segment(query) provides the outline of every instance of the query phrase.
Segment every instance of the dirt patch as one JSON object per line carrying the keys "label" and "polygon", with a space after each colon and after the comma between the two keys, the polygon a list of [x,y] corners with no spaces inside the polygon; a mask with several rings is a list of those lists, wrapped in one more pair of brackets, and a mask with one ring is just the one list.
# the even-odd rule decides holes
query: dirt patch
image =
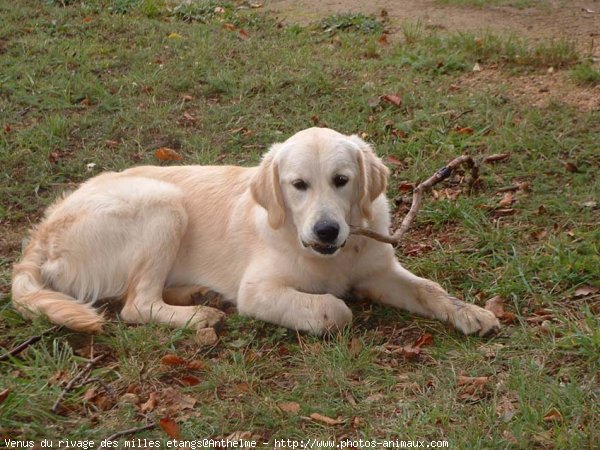
{"label": "dirt patch", "polygon": [[387,11],[392,33],[400,31],[400,25],[404,22],[422,22],[426,27],[454,31],[466,31],[487,30],[497,33],[513,33],[537,40],[559,38],[564,38],[575,41],[580,49],[600,58],[600,38],[600,6],[595,0],[550,0],[535,8],[516,8],[507,6],[483,7],[443,5],[434,0],[376,0],[367,2],[363,0],[325,0],[318,2],[307,0],[270,0],[265,2],[264,8],[287,22],[306,24],[331,14],[351,12],[380,15],[383,10]]}
{"label": "dirt patch", "polygon": [[562,72],[516,75],[510,75],[497,68],[488,68],[484,66],[480,72],[471,72],[465,75],[453,85],[458,88],[485,91],[497,95],[504,95],[524,105],[541,108],[547,107],[554,102],[566,104],[579,110],[587,112],[600,109],[600,86],[590,87],[583,87],[576,84],[570,79],[568,72]]}
{"label": "dirt patch", "polygon": [[[421,22],[426,28],[446,30],[451,32],[484,31],[503,34],[507,33],[523,36],[534,41],[565,39],[574,42],[580,53],[600,62],[600,4],[593,0],[576,0],[572,1],[550,0],[535,8],[518,8],[506,6],[486,7],[443,5],[434,0],[378,0],[367,2],[360,0],[325,0],[317,3],[307,0],[270,0],[264,4],[265,10],[287,22],[306,24],[331,14],[352,12],[379,15],[386,10],[389,23],[388,30],[392,35],[401,33],[403,22]],[[536,107],[546,107],[554,101],[561,102],[586,112],[600,109],[600,87],[585,87],[577,85],[570,79],[567,72],[542,73],[519,75],[508,74],[499,67],[484,67],[482,71],[469,73],[459,80],[460,87],[506,94],[511,98],[525,105]]]}

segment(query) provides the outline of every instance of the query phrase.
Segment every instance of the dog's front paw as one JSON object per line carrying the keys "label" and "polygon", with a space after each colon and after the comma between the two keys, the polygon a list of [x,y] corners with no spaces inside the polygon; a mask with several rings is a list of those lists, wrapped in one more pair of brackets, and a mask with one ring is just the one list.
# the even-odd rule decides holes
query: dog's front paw
{"label": "dog's front paw", "polygon": [[309,313],[303,317],[300,311],[296,312],[296,318],[299,319],[295,324],[294,329],[305,331],[317,335],[321,335],[330,332],[339,330],[352,321],[352,312],[342,300],[332,295],[327,294],[320,297],[309,310],[304,312]]}
{"label": "dog's front paw", "polygon": [[455,298],[451,298],[452,303],[457,308],[454,317],[454,326],[467,335],[477,334],[478,336],[485,337],[491,336],[497,333],[500,328],[500,324],[498,320],[492,312],[475,305],[463,302]]}

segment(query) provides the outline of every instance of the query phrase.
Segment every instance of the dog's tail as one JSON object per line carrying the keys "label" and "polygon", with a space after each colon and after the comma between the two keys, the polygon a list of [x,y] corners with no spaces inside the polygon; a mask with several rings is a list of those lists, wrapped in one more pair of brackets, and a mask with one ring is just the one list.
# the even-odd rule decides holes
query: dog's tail
{"label": "dog's tail", "polygon": [[41,273],[41,266],[46,259],[47,253],[43,245],[34,233],[30,242],[24,252],[23,260],[14,266],[12,280],[12,301],[15,309],[25,317],[32,318],[42,315],[47,316],[52,323],[65,326],[76,331],[87,332],[101,332],[104,321],[103,317],[92,307],[62,293],[45,288]]}

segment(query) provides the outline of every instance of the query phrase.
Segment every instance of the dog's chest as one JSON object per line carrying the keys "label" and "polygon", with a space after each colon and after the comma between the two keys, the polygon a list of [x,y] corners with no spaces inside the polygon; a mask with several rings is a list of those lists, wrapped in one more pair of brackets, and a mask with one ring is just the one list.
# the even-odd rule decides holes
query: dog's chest
{"label": "dog's chest", "polygon": [[349,258],[334,258],[323,261],[313,262],[315,261],[304,262],[299,265],[296,278],[297,289],[304,292],[315,294],[324,294],[328,293],[340,297],[348,293],[352,287],[353,273],[356,262],[351,254]]}

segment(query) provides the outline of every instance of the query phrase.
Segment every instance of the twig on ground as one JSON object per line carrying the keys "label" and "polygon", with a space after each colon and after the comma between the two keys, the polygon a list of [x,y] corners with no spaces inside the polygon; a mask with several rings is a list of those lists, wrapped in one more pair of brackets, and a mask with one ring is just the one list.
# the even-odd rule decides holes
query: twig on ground
{"label": "twig on ground", "polygon": [[11,357],[18,355],[28,347],[33,344],[39,341],[44,335],[49,333],[55,331],[61,327],[55,326],[38,335],[30,337],[22,343],[12,349],[6,353],[0,356],[0,362],[7,360]]}
{"label": "twig on ground", "polygon": [[158,425],[154,422],[144,426],[127,429],[119,432],[117,432],[111,435],[104,440],[108,441],[111,441],[123,436],[134,434],[138,432],[139,432],[151,429],[156,427]]}
{"label": "twig on ground", "polygon": [[398,230],[391,235],[387,236],[383,235],[372,230],[361,227],[351,227],[351,234],[360,235],[364,236],[386,243],[397,245],[401,240],[412,224],[421,206],[423,192],[430,189],[438,183],[448,178],[457,167],[463,164],[467,165],[471,171],[471,176],[468,183],[469,190],[471,189],[479,177],[479,167],[476,161],[470,155],[464,155],[456,158],[425,181],[419,184],[413,191],[413,198],[411,207]]}
{"label": "twig on ground", "polygon": [[106,354],[102,354],[90,360],[67,384],[51,408],[51,412],[56,413],[58,410],[62,401],[66,395],[75,385],[79,380],[89,375],[89,373],[95,364],[107,356]]}

